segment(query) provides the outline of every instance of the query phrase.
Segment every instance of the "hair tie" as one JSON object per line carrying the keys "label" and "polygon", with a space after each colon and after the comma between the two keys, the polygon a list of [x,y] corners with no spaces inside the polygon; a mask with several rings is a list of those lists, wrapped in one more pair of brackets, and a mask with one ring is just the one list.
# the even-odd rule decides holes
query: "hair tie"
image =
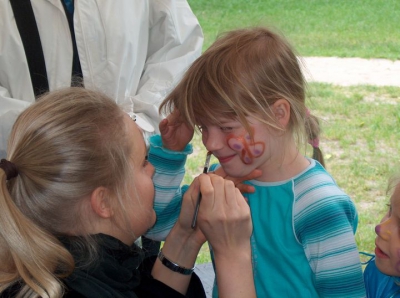
{"label": "hair tie", "polygon": [[11,162],[5,159],[1,159],[0,163],[0,167],[5,173],[8,181],[9,180],[18,176],[18,171],[14,163]]}
{"label": "hair tie", "polygon": [[314,148],[319,148],[319,138],[314,138],[316,139],[309,140],[308,143]]}

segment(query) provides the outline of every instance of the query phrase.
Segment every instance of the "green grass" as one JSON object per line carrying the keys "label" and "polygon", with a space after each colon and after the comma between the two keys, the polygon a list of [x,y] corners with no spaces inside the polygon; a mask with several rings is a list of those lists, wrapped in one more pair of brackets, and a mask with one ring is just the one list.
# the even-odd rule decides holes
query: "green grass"
{"label": "green grass", "polygon": [[[320,144],[325,156],[327,168],[339,185],[355,201],[359,214],[359,221],[356,239],[359,251],[372,252],[374,248],[374,228],[386,211],[389,198],[385,194],[388,179],[392,173],[399,173],[400,143],[400,88],[363,86],[351,87],[342,87],[325,84],[312,83],[309,87],[308,105],[312,113],[320,117],[323,133]],[[231,29],[253,26],[272,26],[286,36],[301,56],[323,56],[400,59],[400,35],[398,31],[398,20],[400,20],[400,1],[395,0],[213,0],[188,0],[203,29],[205,40],[203,49],[207,49],[219,34]],[[196,135],[193,141],[194,151],[187,163],[187,172],[184,182],[189,184],[194,177],[201,173],[206,153],[201,143],[200,137]],[[204,245],[196,262],[201,263],[210,261],[208,246]]]}
{"label": "green grass", "polygon": [[208,48],[219,33],[235,28],[261,25],[277,27],[290,40],[301,56],[328,56],[374,58],[400,59],[400,35],[398,31],[398,25],[400,18],[400,1],[395,0],[263,0],[188,0],[203,29],[205,37],[204,49]]}

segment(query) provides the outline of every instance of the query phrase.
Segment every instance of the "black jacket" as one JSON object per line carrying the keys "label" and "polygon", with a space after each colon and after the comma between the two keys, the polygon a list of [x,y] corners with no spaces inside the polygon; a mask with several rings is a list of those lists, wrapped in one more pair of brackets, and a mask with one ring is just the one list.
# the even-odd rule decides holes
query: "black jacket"
{"label": "black jacket", "polygon": [[[204,289],[198,276],[193,272],[187,295],[186,296],[181,294],[159,281],[152,278],[151,273],[152,268],[157,256],[150,257],[143,260],[143,252],[137,245],[128,246],[116,239],[110,236],[100,234],[95,236],[98,243],[100,243],[98,255],[98,259],[90,264],[87,264],[87,258],[74,240],[74,238],[62,238],[60,239],[71,253],[75,259],[76,267],[72,274],[63,280],[66,287],[66,292],[64,297],[73,298],[85,297],[90,298],[124,298],[177,297],[206,298]],[[3,292],[0,296],[2,298],[14,297],[16,289],[18,291],[18,284],[7,291]]]}

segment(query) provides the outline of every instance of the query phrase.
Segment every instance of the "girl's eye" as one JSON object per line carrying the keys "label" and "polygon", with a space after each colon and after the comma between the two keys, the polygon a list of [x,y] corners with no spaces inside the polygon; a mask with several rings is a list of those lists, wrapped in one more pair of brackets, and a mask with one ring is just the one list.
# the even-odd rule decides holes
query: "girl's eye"
{"label": "girl's eye", "polygon": [[228,132],[232,130],[234,128],[230,127],[220,127],[220,129],[224,132]]}

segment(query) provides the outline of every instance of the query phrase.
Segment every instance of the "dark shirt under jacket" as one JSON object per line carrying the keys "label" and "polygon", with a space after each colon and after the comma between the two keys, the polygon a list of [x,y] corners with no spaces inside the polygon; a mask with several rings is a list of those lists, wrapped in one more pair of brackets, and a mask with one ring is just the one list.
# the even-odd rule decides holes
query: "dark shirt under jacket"
{"label": "dark shirt under jacket", "polygon": [[[62,242],[71,253],[75,260],[76,266],[74,271],[70,276],[63,280],[67,289],[64,298],[78,298],[82,297],[91,298],[141,298],[162,297],[179,298],[183,297],[200,298],[206,297],[201,281],[195,273],[192,274],[187,295],[183,295],[159,281],[152,278],[151,273],[152,268],[157,256],[150,257],[143,260],[144,255],[141,249],[136,245],[128,246],[115,238],[103,234],[99,234],[94,236],[99,244],[99,259],[91,264],[86,264],[87,257],[82,252],[74,238],[59,238]],[[0,295],[1,298],[8,298],[13,297],[12,293],[15,293],[16,287]]]}

